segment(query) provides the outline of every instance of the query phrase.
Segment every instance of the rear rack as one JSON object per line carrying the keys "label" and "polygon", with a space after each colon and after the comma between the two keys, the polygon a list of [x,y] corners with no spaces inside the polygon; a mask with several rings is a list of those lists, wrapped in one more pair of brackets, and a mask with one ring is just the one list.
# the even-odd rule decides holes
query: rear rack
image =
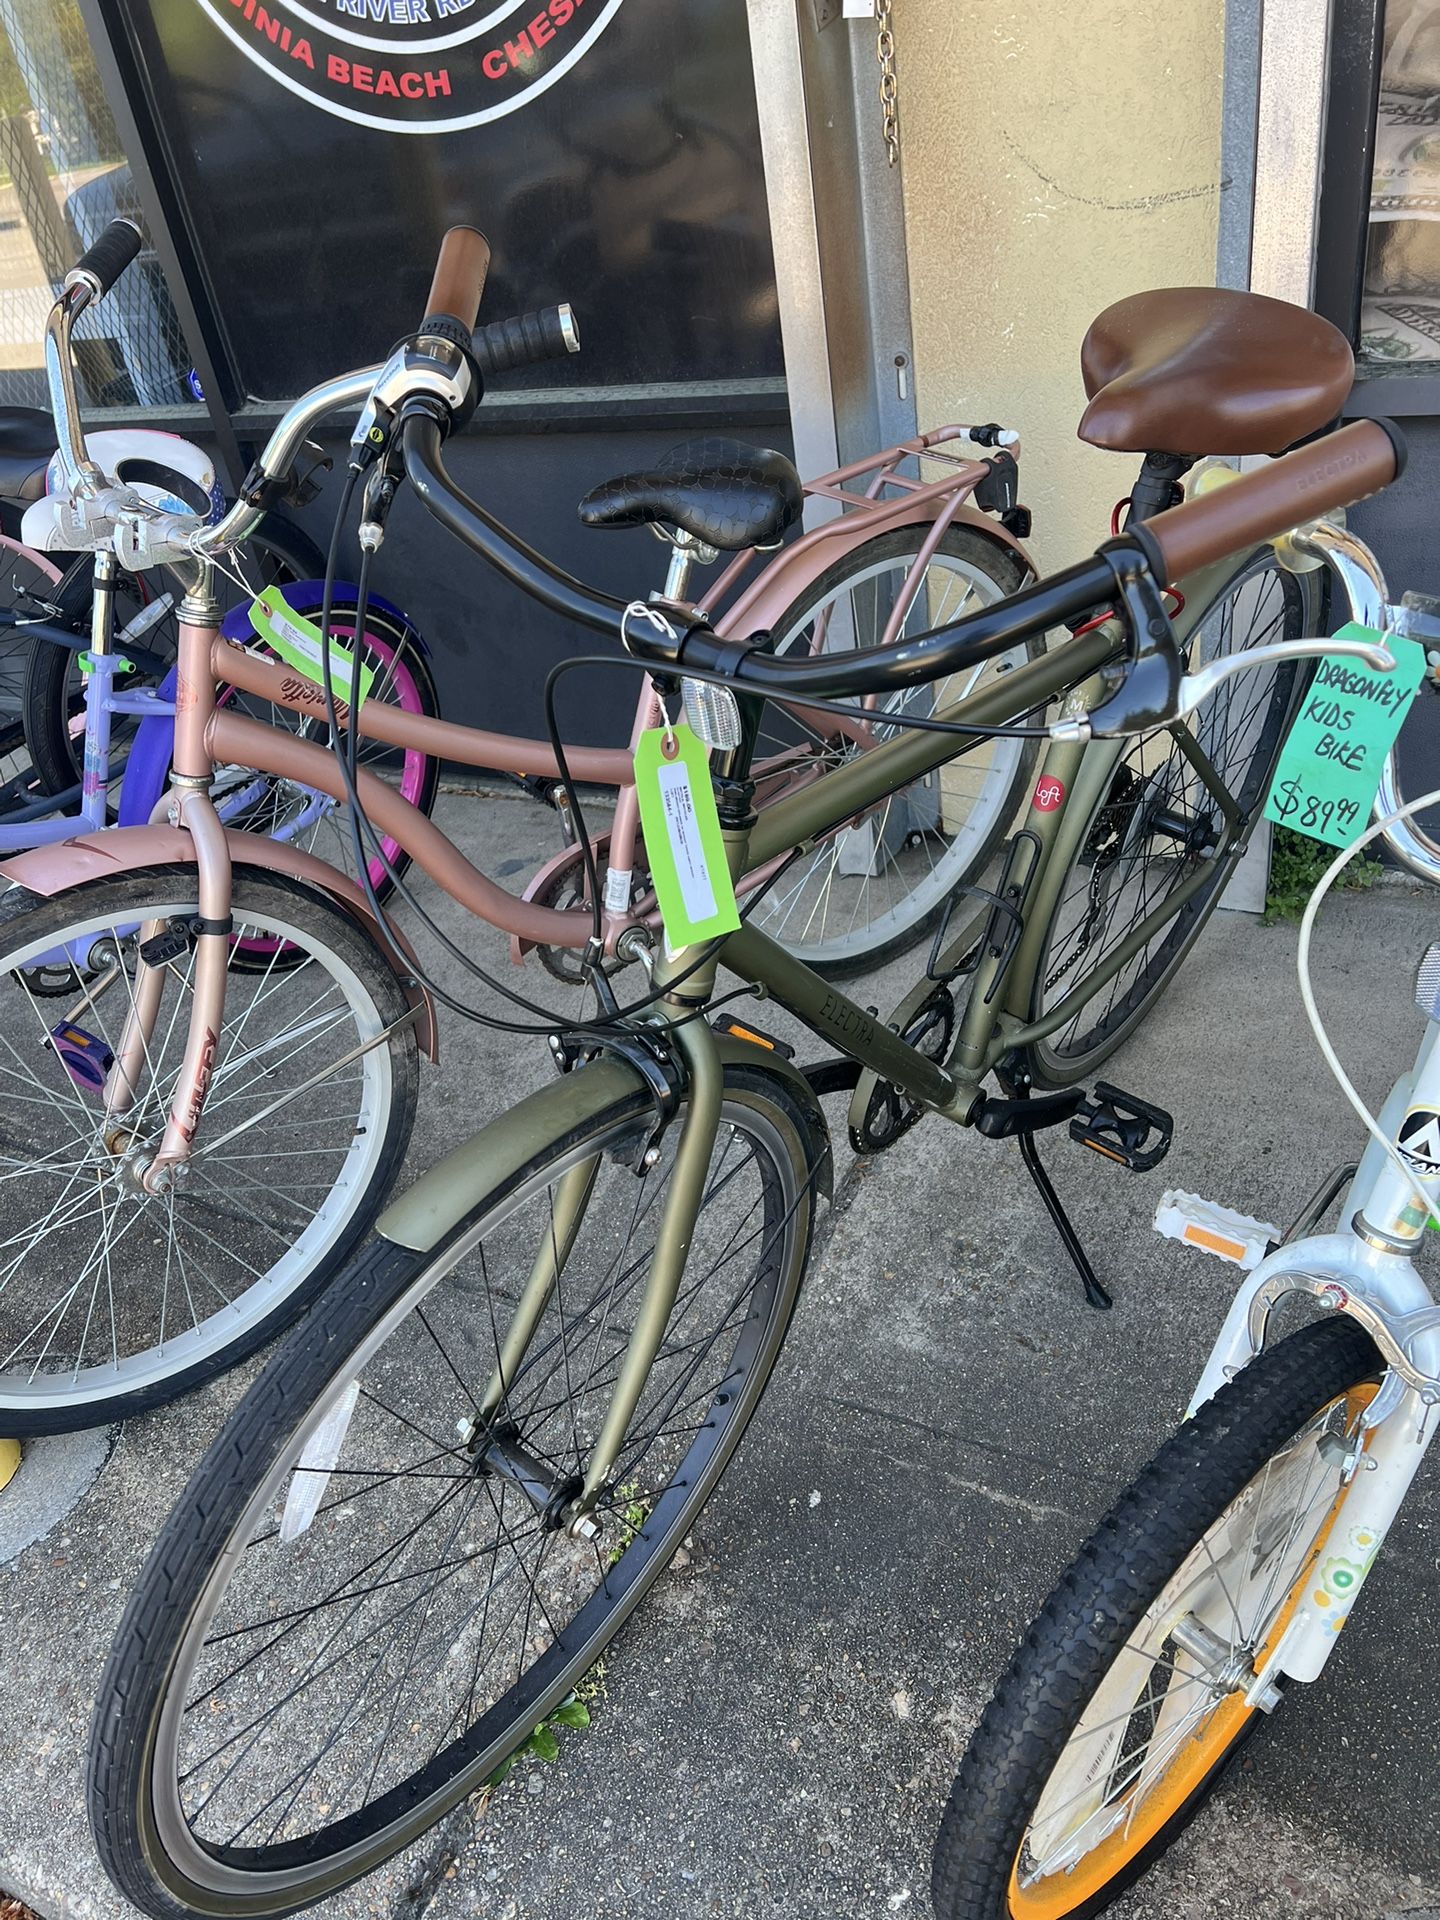
{"label": "rear rack", "polygon": [[[928,518],[931,523],[889,616],[881,644],[891,644],[899,634],[931,560],[958,512],[969,505],[991,514],[1017,540],[1028,532],[1029,514],[1017,504],[1019,434],[991,423],[983,425],[947,424],[803,483],[806,496],[835,503],[839,509],[794,544],[792,552],[823,546],[838,537],[854,542],[857,516],[873,522],[873,533]],[[758,581],[742,591],[741,582],[761,548],[739,552],[702,597],[710,618],[736,595],[729,612],[736,613]],[[989,450],[980,456],[940,450],[960,441]],[[922,462],[945,469],[938,477],[926,478]],[[912,462],[914,473],[899,471]]]}

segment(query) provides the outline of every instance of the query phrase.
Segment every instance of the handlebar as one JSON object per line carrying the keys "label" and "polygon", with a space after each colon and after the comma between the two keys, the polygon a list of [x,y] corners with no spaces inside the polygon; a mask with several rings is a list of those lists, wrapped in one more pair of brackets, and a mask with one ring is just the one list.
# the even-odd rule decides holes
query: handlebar
{"label": "handlebar", "polygon": [[665,667],[714,672],[755,691],[787,700],[891,693],[944,678],[1096,610],[1118,605],[1124,612],[1132,643],[1127,688],[1090,717],[1094,731],[1130,732],[1173,717],[1194,690],[1182,688],[1180,657],[1159,592],[1160,586],[1376,492],[1395,478],[1404,464],[1404,440],[1389,423],[1367,420],[1350,425],[1126,531],[1087,559],[961,621],[884,647],[796,658],[777,658],[763,649],[764,634],[742,641],[721,639],[705,624],[664,608],[665,626],[639,621],[623,635],[630,652]]}
{"label": "handlebar", "polygon": [[440,247],[420,331],[445,335],[440,323],[449,322],[464,333],[466,346],[475,327],[491,256],[490,243],[478,229],[458,225],[446,231]]}
{"label": "handlebar", "polygon": [[[488,374],[580,350],[574,313],[567,303],[492,323],[473,332],[490,260],[489,242],[476,228],[452,227],[442,242],[419,334],[387,360],[321,384],[287,408],[229,510],[212,525],[145,506],[127,489],[114,487],[87,454],[80,428],[71,340],[74,324],[87,307],[105,294],[140,251],[143,237],[133,221],[113,221],[70,271],[46,325],[45,361],[69,502],[67,533],[78,548],[125,543],[127,563],[137,567],[216,555],[242,543],[290,485],[294,464],[311,431],[328,415],[362,406],[362,425],[383,402],[387,419],[397,415],[407,397],[418,388],[450,406],[452,420],[477,391],[466,365]],[[613,633],[620,604],[601,597],[587,602],[585,587],[551,568],[560,597],[584,601],[592,623]],[[546,578],[546,562],[521,545],[513,551],[520,572]],[[503,546],[504,531],[496,522],[493,538]],[[447,371],[439,376],[439,359],[448,355]]]}
{"label": "handlebar", "polygon": [[1172,582],[1230,554],[1247,549],[1380,491],[1402,473],[1407,450],[1399,430],[1386,420],[1360,420],[1297,449],[1231,483],[1195,497],[1143,524],[1160,552],[1160,578]]}
{"label": "handlebar", "polygon": [[419,413],[405,421],[401,436],[407,476],[419,502],[447,529],[528,595],[566,618],[612,637],[621,627],[625,602],[589,587],[551,563],[474,502],[454,483],[442,463],[442,433],[435,419]]}
{"label": "handlebar", "polygon": [[81,428],[71,344],[73,326],[89,305],[104,296],[141,249],[142,237],[139,228],[130,219],[113,220],[68,273],[47,321],[44,357],[61,466],[71,490],[80,499],[92,498],[105,486],[105,477],[87,454]]}

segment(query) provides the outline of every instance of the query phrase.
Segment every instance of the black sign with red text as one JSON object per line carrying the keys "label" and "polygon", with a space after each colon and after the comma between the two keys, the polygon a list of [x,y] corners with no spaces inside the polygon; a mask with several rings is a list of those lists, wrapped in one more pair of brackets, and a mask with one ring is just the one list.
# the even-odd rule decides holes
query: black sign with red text
{"label": "black sign with red text", "polygon": [[397,132],[435,134],[481,125],[511,113],[555,85],[579,62],[619,11],[622,0],[414,0],[195,0],[234,44],[291,92],[344,119]]}
{"label": "black sign with red text", "polygon": [[[658,393],[667,409],[690,383],[782,381],[778,312],[746,0],[99,0],[123,25],[133,71],[146,77],[141,111],[163,130],[163,153],[238,394],[270,409],[345,368],[379,361],[419,318],[442,233],[456,222],[480,227],[493,246],[482,319],[503,317],[566,300],[579,314],[581,354],[505,376],[504,389]],[[498,417],[504,396],[497,390],[484,411]]]}

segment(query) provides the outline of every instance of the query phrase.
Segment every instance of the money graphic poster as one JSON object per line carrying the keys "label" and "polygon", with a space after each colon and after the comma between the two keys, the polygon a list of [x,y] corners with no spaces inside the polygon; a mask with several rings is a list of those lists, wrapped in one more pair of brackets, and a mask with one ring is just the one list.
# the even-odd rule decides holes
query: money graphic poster
{"label": "money graphic poster", "polygon": [[1360,351],[1365,361],[1393,368],[1431,367],[1440,362],[1440,0],[1390,0],[1386,13],[1382,90],[1377,120]]}

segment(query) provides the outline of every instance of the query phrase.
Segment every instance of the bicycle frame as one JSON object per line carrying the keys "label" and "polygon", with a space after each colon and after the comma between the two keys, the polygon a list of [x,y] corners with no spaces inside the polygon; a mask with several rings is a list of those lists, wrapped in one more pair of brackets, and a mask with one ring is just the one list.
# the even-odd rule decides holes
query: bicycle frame
{"label": "bicycle frame", "polygon": [[[209,563],[201,562],[180,608],[174,708],[173,784],[144,825],[75,838],[67,826],[62,848],[41,848],[0,865],[0,874],[46,896],[96,875],[192,858],[197,868],[202,930],[195,939],[194,1016],[160,1147],[144,1177],[149,1191],[164,1191],[188,1158],[204,1105],[223,1008],[228,964],[232,865],[243,862],[275,864],[250,835],[228,832],[211,790],[217,766],[236,765],[283,778],[334,803],[346,799],[343,777],[329,749],[227,710],[218,689],[229,684],[310,718],[325,718],[324,695],[313,683],[222,638]],[[933,552],[946,526],[965,516],[1002,544],[1017,545],[1004,529],[968,504],[969,495],[992,470],[986,462],[942,457],[950,470],[941,481],[914,481],[896,469],[964,430],[949,427],[813,483],[836,498],[857,473],[871,474],[867,494],[854,497],[852,509],[781,552],[727,614],[747,632],[785,609],[847,549],[893,526],[924,524],[923,557]],[[385,782],[363,768],[358,777],[362,805],[375,826],[466,909],[524,940],[579,948],[590,937],[590,914],[549,908],[508,894],[465,858],[442,831]],[[358,731],[371,740],[469,764],[558,777],[557,759],[549,742],[525,741],[407,712],[371,699],[358,714]],[[638,826],[631,750],[576,749],[566,757],[580,780],[617,787],[621,797],[610,839],[611,873],[629,874]],[[126,1112],[161,999],[159,970],[140,967],[134,1008],[103,1095],[109,1113]],[[357,912],[364,896],[338,873],[292,848],[292,870],[323,881],[333,898]],[[868,796],[850,797],[826,828],[839,827],[892,789],[895,781],[885,774]],[[605,913],[606,944],[647,916],[642,908]],[[637,711],[636,734],[659,715],[648,681]],[[868,724],[851,721],[844,730],[852,737],[869,740]],[[918,590],[923,558],[916,557],[909,594]],[[932,765],[951,757],[943,735]],[[103,798],[103,772],[96,764],[95,789]],[[142,940],[160,931],[146,924]]]}
{"label": "bicycle frame", "polygon": [[[1278,1248],[1248,1275],[1235,1297],[1186,1411],[1192,1413],[1262,1351],[1272,1308],[1288,1293],[1301,1293],[1361,1321],[1389,1363],[1380,1391],[1361,1416],[1347,1488],[1327,1533],[1325,1562],[1305,1584],[1307,1593],[1253,1684],[1257,1696],[1278,1672],[1306,1682],[1319,1677],[1440,1423],[1440,1312],[1411,1256],[1426,1230],[1413,1190],[1388,1155],[1372,1141],[1348,1189],[1342,1211],[1349,1224],[1341,1231],[1298,1238]],[[1431,1018],[1413,1071],[1396,1084],[1379,1118],[1380,1129],[1392,1140],[1409,1109],[1440,1110],[1440,1023]],[[1432,1200],[1440,1195],[1440,1175],[1416,1169],[1419,1184]],[[1338,1566],[1345,1576],[1338,1584],[1327,1577]]]}
{"label": "bicycle frame", "polygon": [[[687,949],[654,961],[652,984],[666,991],[649,1018],[668,1030],[690,1081],[714,1092],[726,1044],[694,1013],[709,999],[720,963],[779,1002],[842,1055],[959,1125],[968,1123],[984,1075],[1005,1055],[1067,1020],[1164,923],[1183,911],[1199,879],[1180,886],[1117,947],[1114,967],[1069,992],[1040,1020],[1031,1018],[1040,934],[1027,935],[1010,952],[981,951],[968,1009],[947,1062],[934,1061],[767,936],[746,924],[712,949]],[[721,825],[732,877],[796,848],[954,755],[954,736],[912,731],[877,747],[740,825]],[[698,1196],[715,1142],[714,1098],[694,1100],[683,1124],[645,1301],[585,1479],[581,1508],[600,1496],[616,1436],[624,1434],[664,1333],[668,1301],[694,1229]],[[1126,741],[1052,745],[1043,756],[1030,808],[1015,844],[1036,846],[1024,905],[1042,935],[1096,797],[1106,790]],[[1125,645],[1120,622],[1111,619],[939,712],[946,719],[998,726],[1063,693],[1083,704],[1100,671]],[[452,1153],[388,1210],[378,1225],[382,1236],[419,1249],[441,1246],[461,1222],[496,1147],[483,1132]],[[1182,642],[1193,634],[1236,569],[1233,559],[1179,583],[1185,600],[1175,625]],[[1213,857],[1234,864],[1243,851],[1235,805],[1192,740],[1190,756],[1221,808],[1229,831]],[[552,1124],[582,1116],[592,1097],[583,1072],[547,1090],[546,1119]],[[939,968],[955,967],[979,943],[990,908],[984,908],[949,943]],[[1064,789],[1063,805],[1036,804],[1054,780]],[[516,1312],[538,1324],[536,1301],[528,1296]],[[757,1044],[750,1052],[757,1064],[773,1066],[774,1057]],[[544,1273],[531,1277],[543,1307]],[[1170,730],[1188,739],[1183,721]]]}

